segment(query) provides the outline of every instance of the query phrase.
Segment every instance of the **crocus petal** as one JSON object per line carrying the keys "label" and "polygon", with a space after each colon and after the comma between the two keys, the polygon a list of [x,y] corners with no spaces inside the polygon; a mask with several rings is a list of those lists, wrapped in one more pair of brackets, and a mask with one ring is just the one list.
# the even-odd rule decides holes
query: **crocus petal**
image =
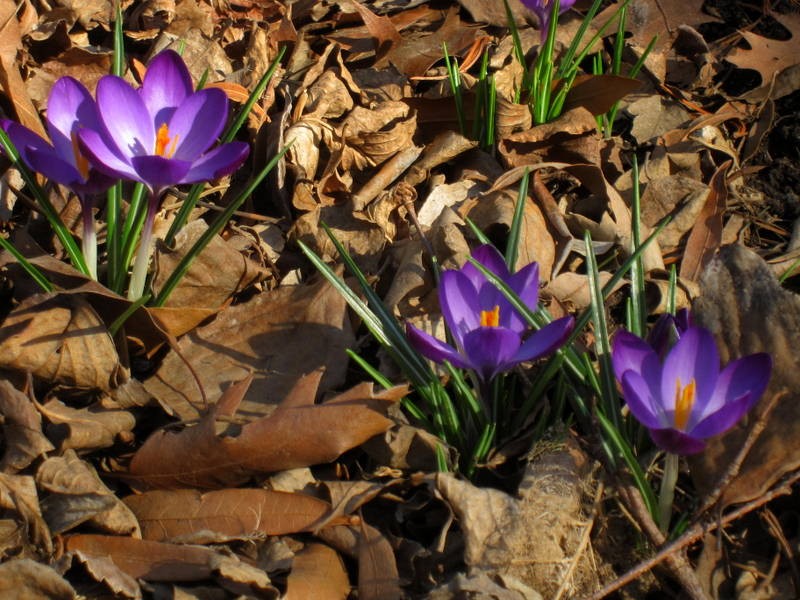
{"label": "crocus petal", "polygon": [[570,335],[574,327],[574,319],[571,317],[564,317],[554,321],[532,334],[519,348],[516,352],[513,358],[515,363],[524,361],[535,360],[552,352],[562,345]]}
{"label": "crocus petal", "polygon": [[470,279],[464,275],[463,271],[447,270],[441,276],[439,290],[439,298],[441,310],[447,326],[459,347],[463,348],[463,339],[466,334],[480,326],[480,308],[477,291]]}
{"label": "crocus petal", "polygon": [[218,89],[210,88],[193,94],[177,108],[169,124],[169,135],[176,140],[177,144],[173,158],[182,160],[193,161],[206,151],[216,141],[223,129],[227,118],[227,98],[224,92]]}
{"label": "crocus petal", "polygon": [[[510,276],[507,266],[503,257],[496,248],[489,244],[484,244],[474,249],[470,256],[500,278],[506,282]],[[469,261],[462,267],[461,271],[472,283],[476,290],[480,290],[482,286],[488,283],[485,276]]]}
{"label": "crocus petal", "polygon": [[507,282],[509,286],[520,298],[525,304],[535,310],[537,306],[539,293],[539,266],[537,262],[532,262],[519,270],[508,278]]}
{"label": "crocus petal", "polygon": [[165,158],[161,156],[151,155],[147,156],[136,156],[131,159],[132,164],[138,175],[137,180],[141,181],[148,185],[152,190],[162,189],[182,180],[189,171],[192,166],[191,162]]}
{"label": "crocus petal", "polygon": [[760,353],[741,358],[728,364],[720,375],[711,400],[694,415],[687,428],[690,433],[698,437],[709,437],[724,432],[735,424],[760,398],[768,385],[771,369],[771,359],[768,354]]}
{"label": "crocus petal", "polygon": [[107,139],[94,130],[82,129],[77,133],[82,152],[90,161],[93,167],[110,176],[114,177],[139,181],[139,175],[131,164],[119,156],[117,147],[109,147]]}
{"label": "crocus petal", "polygon": [[674,429],[650,429],[649,431],[652,439],[659,447],[668,452],[681,455],[687,455],[699,453],[705,449],[706,443],[702,440],[688,435]]}
{"label": "crocus petal", "polygon": [[445,360],[450,362],[455,366],[459,368],[473,368],[455,349],[434,337],[410,324],[406,324],[406,333],[410,343],[421,354],[427,358],[439,364]]}
{"label": "crocus petal", "polygon": [[631,371],[638,373],[648,381],[653,389],[653,397],[660,397],[661,365],[659,358],[648,343],[637,336],[625,330],[620,330],[615,335],[612,344],[612,364],[617,380],[621,382],[626,372]]}
{"label": "crocus petal", "polygon": [[118,148],[120,156],[128,158],[133,156],[154,154],[155,144],[155,132],[153,119],[139,94],[126,82],[117,76],[105,75],[98,83],[96,92],[98,111],[108,135],[107,145],[114,145]]}
{"label": "crocus petal", "polygon": [[661,384],[661,396],[666,412],[675,410],[676,390],[676,382],[680,381],[680,386],[685,387],[693,380],[695,381],[695,399],[692,411],[701,409],[709,400],[714,391],[719,372],[719,357],[715,341],[710,332],[703,328],[689,327],[672,348],[664,361]]}
{"label": "crocus petal", "polygon": [[156,127],[163,123],[169,123],[175,110],[193,91],[191,76],[182,58],[175,52],[171,50],[166,50],[155,56],[149,63],[139,92]]}
{"label": "crocus petal", "polygon": [[658,399],[653,396],[653,390],[651,384],[638,372],[630,370],[625,372],[620,382],[626,404],[633,415],[640,423],[649,428],[662,428],[669,424]]}
{"label": "crocus petal", "polygon": [[76,164],[74,155],[72,135],[79,128],[100,129],[100,124],[94,100],[88,90],[79,82],[71,77],[61,77],[53,86],[48,97],[47,112],[48,132],[55,148],[63,160],[69,160],[74,165]]}
{"label": "crocus petal", "polygon": [[40,136],[29,129],[13,121],[4,119],[0,122],[0,126],[6,132],[17,151],[25,163],[29,165],[26,153],[29,148],[33,148],[40,149],[45,151],[49,150],[55,153],[54,148],[45,140]]}
{"label": "crocus petal", "polygon": [[[538,263],[534,262],[527,265],[509,277],[506,282],[519,298],[533,311],[537,311],[538,295],[539,269]],[[500,306],[500,325],[521,333],[528,329],[528,323],[517,310],[513,308],[503,294],[495,288],[499,298],[494,302]]]}
{"label": "crocus petal", "polygon": [[517,333],[503,327],[479,327],[464,336],[464,353],[480,377],[485,380],[489,380],[500,372],[509,369],[515,365],[514,356],[520,345],[520,337]]}
{"label": "crocus petal", "polygon": [[72,163],[66,161],[61,158],[56,151],[51,148],[46,149],[40,148],[28,148],[26,155],[26,161],[32,169],[42,174],[48,179],[74,189],[78,186],[84,183],[83,177]]}
{"label": "crocus petal", "polygon": [[249,152],[249,145],[243,142],[232,142],[215,148],[190,164],[192,168],[176,183],[194,183],[214,180],[229,174],[236,170],[244,161],[247,157]]}
{"label": "crocus petal", "polygon": [[687,433],[695,437],[702,438],[708,438],[723,433],[733,427],[750,409],[760,397],[748,393],[736,400],[729,402],[723,406],[717,411],[709,415],[688,431]]}

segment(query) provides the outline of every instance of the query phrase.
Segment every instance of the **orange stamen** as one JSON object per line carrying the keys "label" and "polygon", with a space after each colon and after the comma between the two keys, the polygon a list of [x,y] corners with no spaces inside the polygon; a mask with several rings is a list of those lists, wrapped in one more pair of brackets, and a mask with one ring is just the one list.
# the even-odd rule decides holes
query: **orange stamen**
{"label": "orange stamen", "polygon": [[174,136],[170,139],[168,125],[165,123],[158,128],[155,145],[155,154],[159,156],[170,158],[174,155],[177,143],[178,136]]}
{"label": "orange stamen", "polygon": [[687,386],[682,387],[679,378],[676,382],[675,411],[674,419],[676,428],[680,430],[684,430],[687,424],[695,401],[696,393],[696,383],[693,377]]}
{"label": "orange stamen", "polygon": [[89,170],[90,168],[88,160],[84,157],[80,150],[76,132],[72,132],[71,136],[72,148],[77,169],[85,181],[89,179]]}
{"label": "orange stamen", "polygon": [[481,311],[480,320],[480,325],[483,327],[499,327],[499,312],[500,308],[499,305],[495,305],[493,309],[489,311]]}

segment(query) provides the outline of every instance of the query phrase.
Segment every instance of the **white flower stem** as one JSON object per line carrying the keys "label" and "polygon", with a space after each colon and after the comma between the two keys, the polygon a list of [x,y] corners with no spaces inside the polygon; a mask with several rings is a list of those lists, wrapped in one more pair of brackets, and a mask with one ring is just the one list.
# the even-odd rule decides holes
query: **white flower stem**
{"label": "white flower stem", "polygon": [[128,290],[128,299],[134,301],[142,297],[146,281],[151,252],[153,233],[153,226],[158,204],[158,196],[153,192],[148,200],[147,212],[141,235]]}
{"label": "white flower stem", "polygon": [[82,238],[82,250],[85,261],[92,279],[97,280],[97,242],[94,219],[91,202],[85,202],[81,198],[83,227]]}
{"label": "white flower stem", "polygon": [[674,498],[674,494],[679,472],[679,463],[680,459],[679,455],[667,452],[665,456],[661,486],[659,496],[659,526],[664,535],[668,534],[671,517]]}

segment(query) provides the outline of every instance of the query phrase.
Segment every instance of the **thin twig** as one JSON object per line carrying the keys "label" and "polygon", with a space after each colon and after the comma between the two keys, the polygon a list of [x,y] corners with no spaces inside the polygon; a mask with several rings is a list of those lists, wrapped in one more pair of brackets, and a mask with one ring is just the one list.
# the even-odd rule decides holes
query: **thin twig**
{"label": "thin twig", "polygon": [[704,502],[702,506],[697,512],[698,519],[714,506],[728,487],[733,479],[738,475],[742,464],[760,435],[766,427],[768,418],[780,399],[788,395],[788,390],[784,389],[771,397],[750,429],[745,440],[737,454]]}

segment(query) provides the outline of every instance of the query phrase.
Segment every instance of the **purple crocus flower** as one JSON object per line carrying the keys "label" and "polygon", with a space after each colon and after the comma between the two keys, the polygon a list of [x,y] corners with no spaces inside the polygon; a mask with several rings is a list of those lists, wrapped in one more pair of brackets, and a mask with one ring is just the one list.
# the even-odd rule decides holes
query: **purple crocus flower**
{"label": "purple crocus flower", "polygon": [[25,164],[33,170],[41,173],[50,180],[70,188],[82,198],[105,191],[112,184],[112,179],[93,168],[78,147],[77,134],[81,129],[96,129],[100,126],[95,102],[86,88],[78,81],[70,77],[62,77],[54,84],[48,97],[46,123],[52,144],[24,126],[9,120],[3,120],[1,124],[16,148]]}
{"label": "purple crocus flower", "polygon": [[[552,11],[552,4],[551,0],[522,0],[522,3],[538,16],[542,42],[547,38]],[[568,10],[574,5],[576,0],[561,0],[559,7],[559,14],[562,14]]]}
{"label": "purple crocus flower", "polygon": [[147,212],[128,292],[129,299],[137,299],[143,294],[151,247],[153,223],[162,192],[170,185],[198,183],[215,179],[234,172],[248,156],[249,146],[241,142],[224,143],[212,149],[223,129],[228,116],[228,106],[226,94],[215,87],[194,92],[188,68],[176,52],[168,50],[160,53],[150,61],[140,89],[135,89],[122,78],[111,75],[105,76],[98,82],[96,96],[101,126],[98,130],[83,129],[78,134],[81,147],[97,168],[114,177],[141,182],[149,188],[150,195]]}
{"label": "purple crocus flower", "polygon": [[[563,344],[572,331],[575,320],[571,317],[560,318],[525,338],[528,324],[505,297],[475,266],[468,262],[459,270],[449,270],[442,273],[439,289],[439,300],[445,322],[455,342],[455,348],[408,324],[407,335],[412,345],[424,356],[438,363],[447,360],[457,367],[474,370],[484,382],[524,361],[533,360],[552,352]],[[504,281],[534,311],[538,301],[539,264],[533,262],[511,275],[503,258],[497,250],[488,244],[473,250],[472,257]]]}
{"label": "purple crocus flower", "polygon": [[247,157],[249,146],[241,142],[226,143],[212,149],[227,120],[227,97],[221,90],[213,88],[194,91],[188,69],[176,52],[168,50],[160,53],[150,62],[140,89],[135,89],[122,78],[111,75],[104,76],[98,83],[96,93],[101,126],[98,130],[90,129],[81,130],[78,135],[83,149],[97,168],[114,177],[142,182],[157,196],[168,186],[209,181],[231,173],[239,167]]}
{"label": "purple crocus flower", "polygon": [[714,339],[709,331],[701,327],[689,326],[668,353],[662,363],[655,349],[645,341],[626,331],[617,332],[613,343],[612,364],[630,412],[648,429],[653,440],[662,449],[675,454],[694,454],[705,449],[705,439],[726,432],[756,403],[765,390],[770,379],[771,359],[767,353],[758,353],[734,360],[720,371],[720,359]]}
{"label": "purple crocus flower", "polygon": [[82,205],[83,229],[83,253],[92,276],[96,277],[96,238],[92,211],[94,196],[108,189],[114,180],[92,166],[79,147],[78,136],[80,131],[100,129],[100,123],[96,105],[88,90],[78,81],[70,77],[62,77],[54,84],[48,97],[46,123],[52,144],[24,126],[9,120],[0,120],[0,126],[5,131],[19,153],[22,161],[31,169],[43,174],[50,180],[70,188],[78,197]]}

